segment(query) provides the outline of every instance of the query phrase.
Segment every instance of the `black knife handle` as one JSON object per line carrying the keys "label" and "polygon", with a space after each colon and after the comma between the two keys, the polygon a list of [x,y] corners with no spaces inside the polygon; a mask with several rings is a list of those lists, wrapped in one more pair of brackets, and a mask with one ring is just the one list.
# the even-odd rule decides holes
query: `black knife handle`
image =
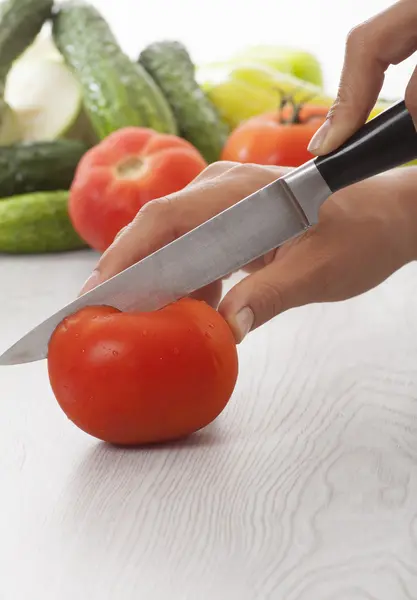
{"label": "black knife handle", "polygon": [[336,191],[357,182],[402,165],[417,158],[417,133],[410,114],[405,105],[405,101],[400,101],[370,120],[338,149],[326,155],[314,159],[316,166],[332,192]]}

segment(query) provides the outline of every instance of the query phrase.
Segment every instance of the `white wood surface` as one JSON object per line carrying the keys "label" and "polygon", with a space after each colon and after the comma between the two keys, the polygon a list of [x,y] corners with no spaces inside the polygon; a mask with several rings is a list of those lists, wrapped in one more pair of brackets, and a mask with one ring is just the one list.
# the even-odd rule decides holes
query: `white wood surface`
{"label": "white wood surface", "polygon": [[[352,301],[335,305],[312,306],[289,312],[249,337],[240,349],[240,378],[232,401],[214,424],[185,442],[151,450],[120,450],[98,442],[77,430],[60,411],[50,391],[44,362],[0,369],[0,596],[1,600],[239,600],[406,600],[417,599],[417,267],[412,264],[374,291]],[[56,257],[0,259],[1,300],[0,339],[4,348],[40,319],[74,296],[95,261],[93,253],[85,252]]]}

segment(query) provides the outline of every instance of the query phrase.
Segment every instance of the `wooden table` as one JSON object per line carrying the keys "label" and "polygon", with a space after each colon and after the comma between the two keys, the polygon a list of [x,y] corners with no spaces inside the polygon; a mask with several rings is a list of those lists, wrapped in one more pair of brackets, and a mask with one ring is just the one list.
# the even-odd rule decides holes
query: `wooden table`
{"label": "wooden table", "polygon": [[[60,411],[49,388],[45,362],[0,369],[0,541],[0,600],[408,600],[417,598],[417,270],[412,264],[374,291],[347,303],[308,307],[289,312],[250,336],[240,349],[240,378],[232,401],[215,423],[185,442],[151,450],[119,450],[98,442],[76,429]],[[56,257],[0,259],[1,302],[0,337],[2,349],[74,295],[96,260],[91,252]]]}

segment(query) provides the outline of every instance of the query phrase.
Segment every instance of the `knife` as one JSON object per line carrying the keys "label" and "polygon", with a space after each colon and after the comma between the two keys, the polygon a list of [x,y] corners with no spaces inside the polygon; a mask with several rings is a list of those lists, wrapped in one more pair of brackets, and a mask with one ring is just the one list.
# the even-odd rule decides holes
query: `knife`
{"label": "knife", "polygon": [[369,121],[336,151],[311,160],[256,192],[174,241],[81,296],[48,318],[18,341],[0,356],[0,365],[10,365],[36,361],[47,357],[49,339],[57,325],[67,316],[88,305],[110,305],[124,311],[151,311],[159,309],[241,268],[303,232],[318,222],[320,207],[331,194],[352,184],[406,163],[417,158],[417,133],[404,101],[400,101]]}

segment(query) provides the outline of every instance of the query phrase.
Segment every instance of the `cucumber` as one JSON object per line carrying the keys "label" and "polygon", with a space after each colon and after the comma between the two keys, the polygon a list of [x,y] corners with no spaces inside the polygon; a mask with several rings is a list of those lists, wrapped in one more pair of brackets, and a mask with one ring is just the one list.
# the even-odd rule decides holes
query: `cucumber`
{"label": "cucumber", "polygon": [[43,142],[24,144],[17,144],[1,149],[0,154],[0,198],[32,192],[68,189],[71,184],[79,161],[88,148],[85,144],[76,141],[64,140],[58,140],[53,142]]}
{"label": "cucumber", "polygon": [[81,84],[85,109],[97,135],[101,140],[114,131],[127,126],[141,126],[151,128],[159,132],[175,134],[177,130],[174,116],[168,103],[158,86],[144,69],[139,65],[134,63],[122,52],[105,20],[95,8],[85,3],[71,1],[59,5],[53,18],[53,37],[57,47]]}
{"label": "cucumber", "polygon": [[0,4],[0,78],[4,81],[7,74],[13,63],[34,40],[44,24],[51,16],[53,4],[53,0],[3,0]]}
{"label": "cucumber", "polygon": [[68,214],[68,201],[69,193],[65,191],[55,191],[51,192],[40,192],[32,194],[14,196],[0,201],[0,253],[25,254],[31,254],[68,251],[84,248],[86,245],[74,230]]}
{"label": "cucumber", "polygon": [[173,41],[165,41],[151,44],[140,53],[139,61],[160,87],[168,100],[176,118],[181,135],[196,147],[209,163],[220,159],[221,152],[229,132],[228,126],[222,121],[216,108],[200,88],[195,78],[195,67],[186,49],[181,43]]}

